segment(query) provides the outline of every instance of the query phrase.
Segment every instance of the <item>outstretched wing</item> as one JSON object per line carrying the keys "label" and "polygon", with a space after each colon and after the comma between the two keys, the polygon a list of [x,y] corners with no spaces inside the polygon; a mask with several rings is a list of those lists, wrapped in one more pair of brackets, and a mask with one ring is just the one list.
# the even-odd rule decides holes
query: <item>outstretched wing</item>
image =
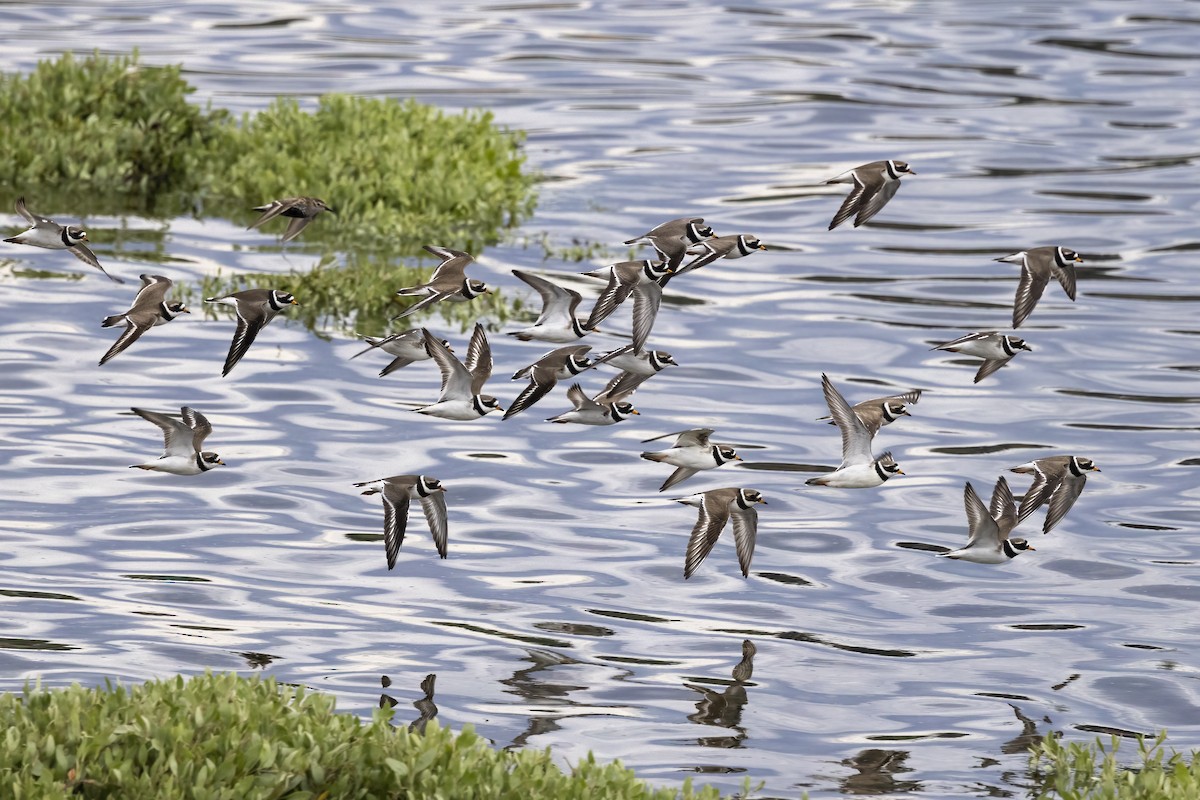
{"label": "outstretched wing", "polygon": [[[855,213],[864,198],[866,188],[855,172],[852,176],[853,180],[853,188],[842,204],[829,225],[828,229],[832,230],[844,222]],[[835,181],[827,181],[831,183]]]}
{"label": "outstretched wing", "polygon": [[222,377],[226,376],[241,359],[255,340],[258,334],[267,322],[263,314],[256,315],[253,319],[248,319],[241,314],[242,308],[240,303],[237,307],[237,327],[223,367]]}
{"label": "outstretched wing", "polygon": [[698,518],[690,536],[685,556],[684,577],[689,578],[711,551],[730,516],[730,504],[732,500],[723,492],[716,490],[704,494],[703,501],[700,505]]}
{"label": "outstretched wing", "polygon": [[164,452],[163,457],[180,456],[191,458],[195,452],[193,445],[193,432],[188,425],[165,414],[132,407],[134,413],[159,427],[163,433],[164,441]]}
{"label": "outstretched wing", "polygon": [[641,353],[654,324],[662,300],[662,288],[656,283],[638,283],[633,291],[634,303],[632,323],[634,353]]}
{"label": "outstretched wing", "polygon": [[439,491],[420,498],[423,511],[439,556],[443,559],[447,558],[448,534],[448,513],[444,493]]}
{"label": "outstretched wing", "polygon": [[183,421],[192,432],[192,446],[195,451],[201,451],[203,442],[212,433],[212,425],[203,414],[189,407],[181,407],[181,414]]}
{"label": "outstretched wing", "polygon": [[1061,520],[1071,508],[1081,493],[1086,483],[1086,476],[1075,476],[1067,473],[1058,483],[1049,497],[1048,509],[1043,528],[1043,533],[1049,533]]}
{"label": "outstretched wing", "polygon": [[964,495],[964,501],[969,529],[969,539],[966,547],[978,546],[983,547],[1000,547],[1000,541],[998,527],[981,500],[969,482],[965,484]]}
{"label": "outstretched wing", "polygon": [[896,194],[900,186],[900,179],[889,179],[882,177],[877,185],[865,187],[859,202],[859,210],[854,222],[855,227],[860,226],[875,216]]}
{"label": "outstretched wing", "polygon": [[843,461],[841,467],[853,464],[871,464],[874,460],[871,450],[871,435],[869,431],[826,375],[822,373],[822,388],[831,416],[841,432]]}
{"label": "outstretched wing", "polygon": [[756,542],[757,524],[757,511],[753,507],[744,509],[733,508],[731,503],[731,518],[736,549],[739,563],[744,577],[748,577],[752,558]]}
{"label": "outstretched wing", "polygon": [[465,366],[471,377],[471,394],[479,394],[487,380],[490,376],[493,368],[493,360],[489,342],[482,324],[476,323],[467,350]]}
{"label": "outstretched wing", "polygon": [[441,381],[440,400],[468,398],[475,394],[472,390],[472,375],[467,369],[449,350],[442,342],[436,339],[428,330],[423,328],[422,333],[424,337],[427,350],[441,371]]}
{"label": "outstretched wing", "polygon": [[637,275],[629,276],[623,274],[624,271],[616,268],[620,265],[613,265],[610,274],[608,283],[603,293],[599,296],[593,309],[584,327],[590,329],[595,328],[605,319],[622,303],[627,299],[637,281]]}
{"label": "outstretched wing", "polygon": [[998,526],[1004,530],[1009,530],[1017,524],[1018,520],[1015,500],[1007,481],[1004,476],[1000,476],[996,482],[989,506],[989,514],[996,521]]}
{"label": "outstretched wing", "polygon": [[1013,316],[1013,328],[1019,327],[1030,314],[1041,297],[1048,282],[1049,272],[1031,267],[1031,258],[1027,255],[1023,263],[1020,280],[1015,297]]}
{"label": "outstretched wing", "polygon": [[410,505],[409,486],[398,486],[386,481],[382,490],[384,513],[384,539],[388,570],[393,569],[406,531],[408,514]]}
{"label": "outstretched wing", "polygon": [[985,359],[980,366],[974,378],[973,383],[977,383],[995,372],[1007,364],[1012,359],[1012,355],[1007,357],[996,359]]}
{"label": "outstretched wing", "polygon": [[129,347],[147,330],[153,326],[153,317],[146,321],[140,320],[136,322],[126,315],[126,328],[99,361],[99,366],[102,366]]}
{"label": "outstretched wing", "polygon": [[514,268],[513,274],[537,291],[542,301],[542,309],[534,325],[544,325],[554,322],[563,322],[570,326],[576,309],[582,298],[578,292],[558,285],[546,279]]}

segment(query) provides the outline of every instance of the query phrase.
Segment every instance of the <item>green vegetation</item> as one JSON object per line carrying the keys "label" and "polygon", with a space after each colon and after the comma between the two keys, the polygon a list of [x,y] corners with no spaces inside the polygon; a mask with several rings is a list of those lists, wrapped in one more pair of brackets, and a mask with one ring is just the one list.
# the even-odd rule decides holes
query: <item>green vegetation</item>
{"label": "green vegetation", "polygon": [[221,162],[213,156],[235,146],[235,130],[228,112],[203,109],[188,102],[187,96],[195,90],[182,79],[180,66],[148,67],[139,64],[136,55],[117,57],[93,55],[78,61],[69,52],[55,61],[40,61],[31,75],[0,75],[0,124],[6,132],[0,145],[0,183],[15,194],[30,194],[33,208],[45,207],[33,201],[34,192],[67,193],[74,197],[94,199],[89,209],[115,204],[115,211],[131,206],[149,211],[164,193],[194,192],[214,179],[210,171]]}
{"label": "green vegetation", "polygon": [[514,800],[715,800],[715,789],[694,790],[688,781],[681,790],[651,788],[618,764],[599,765],[590,755],[565,774],[554,763],[548,751],[498,751],[469,729],[457,735],[430,722],[423,736],[389,724],[391,709],[378,711],[369,724],[347,714],[336,714],[331,697],[261,679],[208,674],[185,681],[182,677],[136,686],[99,689],[26,690],[23,696],[0,694],[0,783],[13,800],[87,798],[170,800],[177,798],[212,798],[317,800],[323,798],[434,798]]}
{"label": "green vegetation", "polygon": [[1139,754],[1133,766],[1122,766],[1118,760],[1118,738],[1112,737],[1110,749],[1101,742],[1064,744],[1055,736],[1047,736],[1033,749],[1031,765],[1042,788],[1037,797],[1070,800],[1200,800],[1200,752],[1193,752],[1188,756],[1172,751],[1168,754],[1166,750],[1166,734],[1162,733],[1150,743],[1144,739],[1138,740]]}
{"label": "green vegetation", "polygon": [[328,94],[313,113],[302,110],[294,99],[278,99],[266,110],[244,119],[230,165],[217,183],[217,193],[233,200],[236,207],[257,206],[274,198],[308,195],[321,197],[335,207],[340,218],[326,217],[311,224],[298,241],[332,242],[342,246],[414,253],[426,242],[464,249],[495,241],[496,231],[511,226],[532,211],[531,179],[522,174],[521,136],[496,129],[490,112],[469,111],[456,116],[417,102]]}
{"label": "green vegetation", "polygon": [[[246,286],[287,284],[303,303],[319,299],[324,320],[336,319],[342,327],[377,325],[399,311],[391,299],[395,290],[423,279],[396,268],[396,260],[419,255],[423,244],[436,244],[477,253],[534,210],[533,177],[523,172],[522,134],[497,128],[490,113],[476,110],[454,115],[417,102],[333,94],[322,97],[311,112],[286,97],[237,122],[228,112],[187,102],[194,90],[181,76],[180,66],[143,66],[135,55],[76,58],[69,54],[39,64],[30,75],[0,75],[0,186],[10,197],[25,195],[36,212],[78,219],[89,214],[167,216],[185,213],[226,216],[243,226],[258,216],[250,208],[278,198],[306,195],[323,198],[339,212],[317,218],[288,248],[324,252],[320,267],[306,275],[231,275],[205,285],[206,294],[223,294]],[[248,235],[248,241],[276,243],[286,223],[279,219]],[[344,257],[345,267],[332,268],[335,252]],[[504,307],[498,296],[491,295],[490,310]],[[103,232],[92,239],[105,245]]]}
{"label": "green vegetation", "polygon": [[[434,309],[393,324],[389,320],[422,298],[402,298],[395,295],[396,290],[426,282],[431,269],[398,266],[381,255],[369,253],[348,255],[345,265],[339,265],[333,257],[327,257],[309,271],[281,274],[217,275],[204,279],[199,294],[203,297],[218,296],[249,288],[281,288],[294,294],[301,305],[287,310],[286,317],[300,321],[312,330],[344,327],[347,320],[353,319],[353,330],[366,335],[379,335],[386,331],[433,324],[428,321],[430,316],[439,317],[450,325],[464,331],[482,317],[501,324],[523,307],[518,297],[508,302],[495,290],[467,302],[441,302]],[[195,296],[182,296],[194,307],[200,304]],[[212,312],[211,304],[204,309]],[[426,261],[436,260],[426,255]]]}

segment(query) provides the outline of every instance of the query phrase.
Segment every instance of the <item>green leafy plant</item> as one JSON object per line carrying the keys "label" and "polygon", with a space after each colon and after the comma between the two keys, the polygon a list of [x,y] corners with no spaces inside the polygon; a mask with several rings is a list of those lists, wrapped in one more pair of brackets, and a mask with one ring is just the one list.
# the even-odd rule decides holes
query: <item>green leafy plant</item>
{"label": "green leafy plant", "polygon": [[471,111],[453,115],[412,100],[383,99],[327,94],[310,113],[289,97],[276,100],[268,109],[246,117],[241,124],[241,147],[218,181],[217,192],[248,208],[282,196],[310,195],[320,197],[335,207],[341,218],[325,217],[306,228],[304,241],[405,254],[414,253],[424,243],[474,245],[494,242],[498,231],[511,226],[533,210],[532,179],[522,173],[521,135],[496,128],[491,112]]}
{"label": "green leafy plant", "polygon": [[303,799],[369,797],[511,800],[715,800],[719,795],[713,788],[694,789],[688,780],[680,790],[650,787],[618,764],[600,764],[590,755],[565,773],[555,765],[548,750],[498,751],[469,729],[457,734],[430,721],[423,735],[390,725],[391,709],[377,711],[370,723],[335,711],[332,698],[299,688],[231,674],[208,674],[187,680],[181,677],[130,687],[80,688],[46,691],[27,688],[23,695],[0,695],[0,783],[12,799],[120,798],[124,800],[172,800],[176,798]]}
{"label": "green leafy plant", "polygon": [[1138,739],[1138,756],[1130,767],[1123,765],[1118,758],[1119,740],[1114,735],[1108,748],[1099,740],[1089,743],[1064,743],[1056,736],[1046,736],[1031,752],[1031,766],[1040,786],[1038,798],[1070,800],[1200,800],[1200,752],[1192,752],[1189,756],[1173,751],[1167,752],[1165,731],[1152,740]]}
{"label": "green leafy plant", "polygon": [[396,290],[426,282],[433,271],[429,268],[399,266],[376,253],[351,254],[344,265],[329,257],[308,271],[283,274],[260,273],[210,276],[204,280],[201,289],[202,296],[218,296],[249,288],[281,288],[294,294],[301,306],[288,309],[287,318],[300,320],[310,329],[350,329],[370,336],[429,324],[430,317],[464,330],[483,318],[501,324],[522,308],[522,302],[516,298],[510,303],[495,289],[468,302],[443,302],[394,324],[391,319],[422,298],[400,298],[395,295]]}
{"label": "green leafy plant", "polygon": [[[0,184],[20,193],[67,191],[80,203],[79,210],[153,210],[161,195],[196,192],[210,183],[223,159],[216,157],[239,147],[229,113],[200,107],[187,100],[194,89],[181,76],[180,66],[152,67],[141,65],[136,54],[114,57],[94,55],[78,60],[68,53],[53,61],[41,61],[30,75],[0,75],[0,125],[6,131],[0,146]],[[30,199],[34,208],[46,208],[46,204]]]}
{"label": "green leafy plant", "polygon": [[[394,301],[394,290],[426,279],[399,261],[421,255],[424,243],[478,252],[534,210],[534,177],[524,172],[523,135],[498,128],[488,111],[447,112],[415,101],[332,94],[321,98],[310,112],[293,99],[279,98],[266,109],[237,121],[225,111],[198,107],[187,100],[194,90],[181,76],[181,67],[141,65],[136,54],[112,57],[97,54],[78,60],[68,53],[52,61],[41,61],[30,75],[0,75],[0,185],[14,196],[25,194],[34,210],[49,215],[121,214],[132,210],[145,215],[212,212],[245,223],[254,219],[253,207],[281,197],[320,196],[338,212],[319,216],[289,248],[318,249],[325,255],[311,273],[232,275],[205,280],[204,295],[225,294],[243,287],[288,284],[306,305],[299,315],[310,327],[325,325],[379,329],[403,307]],[[497,293],[466,306],[452,305],[438,311],[465,325],[469,313],[503,318],[508,311]],[[285,222],[269,222],[251,236],[273,249]],[[92,232],[102,259],[107,242]]]}

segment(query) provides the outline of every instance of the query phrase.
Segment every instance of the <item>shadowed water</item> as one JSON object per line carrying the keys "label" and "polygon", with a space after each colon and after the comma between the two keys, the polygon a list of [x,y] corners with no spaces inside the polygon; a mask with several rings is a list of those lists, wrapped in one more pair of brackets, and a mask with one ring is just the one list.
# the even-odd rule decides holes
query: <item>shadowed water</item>
{"label": "shadowed water", "polygon": [[[773,797],[903,793],[931,797],[1023,794],[1031,784],[1024,749],[1052,729],[1076,738],[1170,729],[1176,747],[1200,747],[1200,568],[1196,322],[1197,5],[1159,2],[1151,14],[1127,3],[845,2],[783,8],[753,0],[728,7],[616,2],[441,3],[436,11],[342,4],[104,4],[7,4],[6,64],[20,70],[79,43],[184,66],[201,102],[252,112],[284,92],[309,101],[334,90],[493,110],[500,124],[528,131],[528,160],[545,178],[537,211],[505,244],[479,254],[476,275],[514,295],[527,291],[509,269],[572,273],[604,265],[544,260],[544,248],[599,243],[614,261],[630,257],[622,242],[676,215],[701,215],[720,233],[754,233],[772,249],[672,280],[651,341],[681,363],[647,383],[635,397],[641,416],[607,429],[544,424],[567,407],[561,389],[515,419],[449,423],[410,412],[437,397],[438,371],[427,361],[378,379],[386,359],[336,331],[322,338],[277,318],[227,379],[218,374],[235,325],[197,313],[152,331],[102,369],[95,363],[117,334],[97,326],[133,296],[62,254],[5,245],[0,254],[0,454],[6,472],[0,506],[0,594],[8,613],[0,641],[2,689],[251,668],[336,694],[343,709],[369,714],[386,673],[401,725],[425,716],[435,673],[438,722],[473,726],[502,747],[551,747],[564,765],[592,751],[666,784],[697,774],[731,792],[749,774]],[[270,231],[244,231],[212,208],[199,221],[86,220],[101,261],[128,280],[149,269],[186,283],[217,272],[303,269],[320,257],[299,239],[282,255]],[[1059,452],[1088,455],[1101,467],[1063,523],[1042,537],[1040,513],[1020,528],[1038,550],[998,567],[935,559],[934,550],[965,544],[964,480],[986,495],[1004,469]],[[878,489],[840,492],[802,484],[840,459],[837,431],[823,423],[822,371],[853,401],[922,387],[922,402],[876,437],[907,473]],[[972,330],[1007,329],[1020,267],[992,259],[1045,243],[1081,252],[1076,303],[1052,283],[1020,333],[1034,349],[975,386],[975,360],[929,348]],[[686,584],[682,556],[696,512],[668,499],[719,486],[753,486],[766,494],[751,577],[743,580],[727,537]],[[400,473],[433,474],[449,487],[450,558],[441,562],[417,513],[393,573],[385,571],[379,498],[359,496],[352,483]],[[189,478],[126,469],[159,454],[160,434],[128,408],[176,409],[187,404],[206,413],[226,468]],[[643,439],[694,426],[712,427],[747,459],[658,495],[669,468],[639,459]],[[877,158],[904,158],[917,172],[870,225],[825,230],[847,189],[822,181]],[[506,407],[521,387],[506,377],[551,347],[492,334],[497,372],[489,386]],[[428,322],[464,354],[466,334]],[[606,376],[588,372],[582,383],[597,392]]]}

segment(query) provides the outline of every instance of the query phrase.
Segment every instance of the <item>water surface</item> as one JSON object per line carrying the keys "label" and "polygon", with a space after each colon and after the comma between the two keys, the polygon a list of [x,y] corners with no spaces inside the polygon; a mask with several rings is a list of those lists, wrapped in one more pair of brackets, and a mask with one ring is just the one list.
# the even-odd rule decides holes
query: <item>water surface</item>
{"label": "water surface", "polygon": [[[405,11],[367,3],[265,4],[8,4],[7,65],[20,71],[79,43],[184,66],[200,101],[247,112],[289,93],[306,102],[332,89],[492,110],[501,124],[528,131],[529,162],[545,176],[537,213],[501,245],[479,254],[478,275],[512,293],[524,291],[511,268],[569,273],[604,265],[544,259],[544,248],[594,242],[625,259],[623,241],[672,216],[698,214],[722,233],[753,232],[772,249],[673,281],[652,341],[680,361],[637,393],[641,416],[610,429],[569,429],[540,421],[567,408],[560,392],[517,418],[454,424],[410,413],[436,396],[437,370],[420,363],[380,380],[383,357],[347,360],[360,347],[348,334],[275,321],[228,379],[218,377],[234,324],[195,316],[153,331],[102,370],[94,365],[112,339],[97,321],[127,306],[131,290],[79,272],[70,257],[6,246],[0,276],[0,445],[7,474],[0,506],[3,688],[144,679],[211,669],[256,670],[337,694],[342,709],[369,714],[385,673],[404,724],[433,672],[440,723],[474,727],[502,747],[551,747],[564,765],[592,751],[666,784],[697,774],[731,792],[746,774],[767,783],[760,796],[862,794],[946,797],[1023,794],[1031,782],[1023,750],[1040,735],[1170,731],[1177,747],[1200,747],[1198,496],[1195,242],[1197,131],[1196,4],[1160,2],[1151,14],[1126,4],[831,2],[789,8],[754,0],[727,6],[609,2],[458,3]],[[1000,567],[945,562],[923,547],[964,543],[963,481],[985,492],[1006,468],[1056,452],[1089,455],[1103,469],[1052,535],[1022,527],[1038,549]],[[694,512],[656,493],[667,469],[638,458],[644,438],[703,424],[740,448],[748,463],[695,477],[668,496],[729,485],[754,486],[767,496],[751,578],[739,576],[731,542],[723,541],[688,583],[680,571]],[[87,219],[102,260],[128,279],[149,268],[185,282],[219,271],[289,271],[319,258],[299,241],[282,256],[270,233],[245,231],[218,215],[169,222],[162,265],[104,245],[114,228],[161,236],[161,220]],[[803,486],[812,466],[838,462],[837,434],[823,423],[822,371],[853,400],[917,387],[926,391],[914,414],[879,434],[907,473],[877,490],[837,492]],[[967,360],[929,348],[969,331],[1006,328],[1019,268],[991,259],[1039,244],[1063,244],[1084,254],[1076,303],[1052,285],[1020,333],[1035,349],[976,386]],[[379,500],[359,496],[351,483],[410,471],[439,476],[450,488],[451,558],[441,562],[417,517],[391,574],[384,567]],[[126,469],[158,452],[158,433],[126,409],[198,407],[228,468],[190,479]],[[871,225],[825,230],[846,189],[821,182],[859,163],[894,156],[918,170]],[[506,404],[520,389],[504,379],[549,348],[494,334],[495,391]],[[734,679],[745,639],[755,644],[751,677]],[[465,334],[438,330],[461,349]]]}

